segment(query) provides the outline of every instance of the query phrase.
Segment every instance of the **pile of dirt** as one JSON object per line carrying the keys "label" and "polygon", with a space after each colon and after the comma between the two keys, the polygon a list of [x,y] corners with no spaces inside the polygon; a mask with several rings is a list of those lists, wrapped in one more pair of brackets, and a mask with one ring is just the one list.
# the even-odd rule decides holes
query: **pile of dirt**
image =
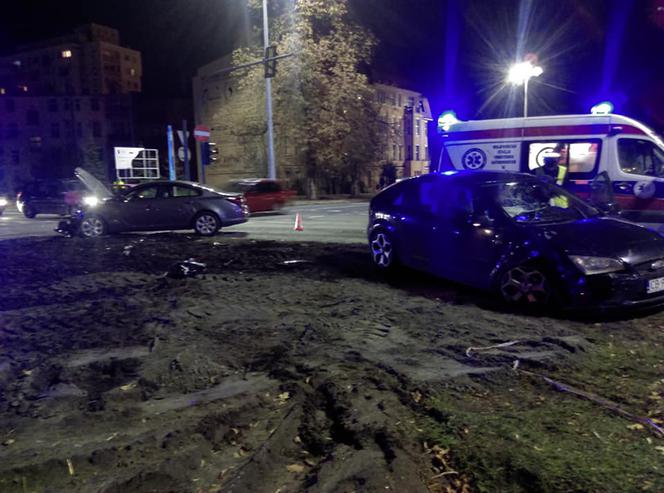
{"label": "pile of dirt", "polygon": [[[4,492],[47,491],[155,492],[319,492],[376,491],[415,492],[468,491],[468,481],[457,474],[444,474],[440,454],[424,443],[420,419],[445,420],[426,398],[444,388],[472,386],[484,375],[502,371],[518,358],[525,367],[558,368],[590,346],[580,323],[522,316],[480,307],[490,305],[489,296],[416,274],[389,278],[372,269],[364,246],[258,242],[232,239],[196,239],[182,234],[139,236],[126,235],[92,240],[53,238],[1,242],[0,343],[0,490]],[[188,258],[205,265],[205,272],[175,279],[166,275],[171,266]],[[521,341],[513,346],[482,350],[482,358],[468,348],[484,348],[506,341]]]}

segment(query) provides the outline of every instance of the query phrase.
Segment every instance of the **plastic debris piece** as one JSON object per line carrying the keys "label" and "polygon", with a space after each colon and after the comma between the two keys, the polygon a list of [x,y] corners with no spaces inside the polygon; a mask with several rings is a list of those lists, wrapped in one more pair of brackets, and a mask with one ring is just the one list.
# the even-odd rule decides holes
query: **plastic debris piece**
{"label": "plastic debris piece", "polygon": [[124,256],[128,256],[130,255],[132,250],[135,247],[132,245],[126,245],[123,250],[123,254]]}
{"label": "plastic debris piece", "polygon": [[71,459],[67,458],[66,461],[68,469],[68,472],[70,476],[74,476],[75,473],[73,464]]}
{"label": "plastic debris piece", "polygon": [[204,273],[206,269],[206,264],[195,261],[192,257],[190,259],[173,264],[166,273],[165,276],[176,279],[181,279],[187,277],[193,277]]}
{"label": "plastic debris piece", "polygon": [[466,352],[466,356],[470,357],[471,352],[478,352],[485,351],[493,349],[506,347],[518,344],[522,341],[516,340],[513,341],[510,341],[502,343],[496,345],[480,347],[471,347],[467,348]]}
{"label": "plastic debris piece", "polygon": [[282,265],[290,265],[308,263],[313,263],[309,260],[299,259],[295,259],[293,260],[286,260],[281,262]]}
{"label": "plastic debris piece", "polygon": [[300,464],[291,464],[287,466],[287,470],[290,472],[295,473],[300,473],[304,471],[304,466]]}

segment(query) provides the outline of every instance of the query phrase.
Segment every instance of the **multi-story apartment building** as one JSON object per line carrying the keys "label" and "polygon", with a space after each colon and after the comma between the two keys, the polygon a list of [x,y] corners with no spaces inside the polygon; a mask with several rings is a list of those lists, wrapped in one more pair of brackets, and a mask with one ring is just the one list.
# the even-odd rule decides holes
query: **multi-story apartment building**
{"label": "multi-story apartment building", "polygon": [[[267,170],[266,159],[264,88],[242,85],[233,73],[222,70],[231,65],[231,57],[225,57],[199,69],[194,81],[194,106],[196,122],[207,125],[211,130],[211,141],[218,143],[219,154],[217,163],[206,170],[206,181],[214,186],[235,178],[265,176]],[[362,180],[365,189],[373,189],[382,182],[387,183],[381,176],[390,164],[394,166],[397,178],[420,175],[429,171],[429,158],[427,128],[432,119],[428,99],[418,92],[382,84],[374,84],[376,101],[385,132],[380,160],[370,164],[367,177]],[[277,175],[295,185],[303,183],[305,164],[292,145],[287,124],[275,125],[274,143],[278,166]],[[233,122],[243,121],[241,127]]]}
{"label": "multi-story apartment building", "polygon": [[428,125],[432,120],[431,112],[428,99],[418,92],[383,84],[374,84],[376,99],[380,106],[380,113],[389,128],[383,155],[383,162],[395,164],[397,172],[397,178],[404,177],[417,176],[428,172],[430,162],[428,140]]}
{"label": "multi-story apartment building", "polygon": [[142,62],[140,53],[120,45],[118,30],[94,24],[78,27],[72,34],[20,47],[10,54],[0,57],[0,187],[11,190],[32,177],[68,176],[75,166],[86,164],[101,174],[106,174],[112,165],[112,146],[131,144],[133,131],[132,102],[131,95],[141,91]]}

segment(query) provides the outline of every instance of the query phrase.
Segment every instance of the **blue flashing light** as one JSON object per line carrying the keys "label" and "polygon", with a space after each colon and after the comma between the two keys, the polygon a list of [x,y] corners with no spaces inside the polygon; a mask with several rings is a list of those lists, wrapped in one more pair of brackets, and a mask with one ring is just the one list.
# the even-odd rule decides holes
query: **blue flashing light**
{"label": "blue flashing light", "polygon": [[614,109],[614,105],[608,101],[604,101],[594,105],[591,109],[591,114],[596,115],[607,115],[612,113]]}
{"label": "blue flashing light", "polygon": [[444,112],[440,115],[438,119],[437,126],[439,133],[448,132],[452,125],[461,121],[457,117],[454,111],[449,110]]}

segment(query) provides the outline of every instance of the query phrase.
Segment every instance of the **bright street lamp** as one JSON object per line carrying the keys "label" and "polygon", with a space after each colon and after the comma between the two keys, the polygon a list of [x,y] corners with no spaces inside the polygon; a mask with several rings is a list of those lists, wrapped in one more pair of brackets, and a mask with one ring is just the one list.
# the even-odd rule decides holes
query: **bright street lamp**
{"label": "bright street lamp", "polygon": [[530,60],[515,64],[509,69],[507,81],[516,86],[524,85],[524,117],[527,117],[528,82],[530,78],[540,76],[543,72],[542,67],[535,65]]}

